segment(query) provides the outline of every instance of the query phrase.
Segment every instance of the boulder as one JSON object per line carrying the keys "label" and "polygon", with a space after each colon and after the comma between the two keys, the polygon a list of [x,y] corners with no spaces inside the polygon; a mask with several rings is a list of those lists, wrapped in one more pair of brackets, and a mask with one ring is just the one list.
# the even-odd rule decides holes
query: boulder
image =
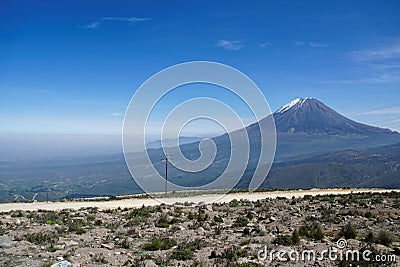
{"label": "boulder", "polygon": [[108,249],[109,250],[113,250],[114,246],[110,244],[101,244],[101,247],[104,248]]}
{"label": "boulder", "polygon": [[213,209],[212,205],[208,204],[207,205],[203,205],[202,208],[204,210],[209,211],[207,212],[212,212],[213,210]]}
{"label": "boulder", "polygon": [[277,219],[274,217],[272,215],[269,219],[270,224],[271,222],[275,222]]}
{"label": "boulder", "polygon": [[80,244],[76,241],[74,240],[70,240],[65,242],[65,246],[69,247],[73,246],[77,246]]}
{"label": "boulder", "polygon": [[197,229],[197,233],[202,236],[205,236],[206,234],[206,232],[203,227],[200,227]]}
{"label": "boulder", "polygon": [[7,235],[2,235],[4,236],[0,237],[0,247],[3,248],[9,248],[14,246],[15,242],[11,240],[10,239]]}
{"label": "boulder", "polygon": [[278,223],[275,227],[275,230],[277,234],[281,234],[281,233],[285,232],[285,227],[283,225],[279,224]]}
{"label": "boulder", "polygon": [[150,260],[146,260],[144,261],[139,263],[139,266],[142,267],[158,267],[158,265],[153,262],[155,261]]}
{"label": "boulder", "polygon": [[70,261],[63,260],[55,264],[51,265],[51,267],[71,267],[73,266],[72,263],[68,262]]}

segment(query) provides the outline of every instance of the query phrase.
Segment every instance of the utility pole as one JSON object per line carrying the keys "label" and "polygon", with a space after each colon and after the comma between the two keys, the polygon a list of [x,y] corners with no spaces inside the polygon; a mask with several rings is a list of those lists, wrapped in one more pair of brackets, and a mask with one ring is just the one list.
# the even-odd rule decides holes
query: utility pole
{"label": "utility pole", "polygon": [[165,158],[166,159],[162,159],[162,162],[165,162],[165,181],[166,179],[165,184],[165,196],[167,196],[168,192],[168,164],[169,158],[168,160],[168,156],[166,153]]}

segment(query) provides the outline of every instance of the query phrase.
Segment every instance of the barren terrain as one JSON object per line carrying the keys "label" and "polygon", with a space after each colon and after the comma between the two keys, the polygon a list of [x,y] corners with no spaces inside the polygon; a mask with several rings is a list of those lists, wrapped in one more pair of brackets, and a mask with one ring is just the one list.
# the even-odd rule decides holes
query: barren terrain
{"label": "barren terrain", "polygon": [[[333,189],[329,190],[303,190],[228,194],[214,204],[204,204],[215,195],[172,198],[167,199],[178,203],[170,205],[144,198],[103,201],[91,201],[44,203],[17,203],[1,205],[0,226],[0,266],[57,266],[64,266],[108,266],[294,266],[382,266],[383,258],[385,266],[398,266],[400,249],[400,192],[377,190]],[[294,252],[314,251],[319,255],[325,250],[335,252],[336,258],[329,258],[327,254],[314,258],[303,258],[280,260],[277,251]],[[343,256],[348,251],[368,252],[368,260],[361,258],[347,258]]]}

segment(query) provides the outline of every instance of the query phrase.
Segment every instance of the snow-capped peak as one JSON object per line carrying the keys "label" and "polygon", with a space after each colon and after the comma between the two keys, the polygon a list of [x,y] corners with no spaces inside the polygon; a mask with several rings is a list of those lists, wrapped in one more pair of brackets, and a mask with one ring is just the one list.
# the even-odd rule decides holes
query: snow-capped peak
{"label": "snow-capped peak", "polygon": [[295,106],[301,107],[306,101],[312,99],[311,97],[306,97],[308,98],[297,98],[293,100],[289,103],[283,106],[278,110],[277,109],[276,113],[282,113],[290,109]]}

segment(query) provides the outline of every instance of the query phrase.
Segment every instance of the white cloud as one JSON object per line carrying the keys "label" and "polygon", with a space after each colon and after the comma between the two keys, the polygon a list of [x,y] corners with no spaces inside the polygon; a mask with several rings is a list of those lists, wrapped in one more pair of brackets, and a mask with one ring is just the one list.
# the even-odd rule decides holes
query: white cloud
{"label": "white cloud", "polygon": [[310,42],[309,42],[309,46],[314,47],[325,47],[328,45],[324,43]]}
{"label": "white cloud", "polygon": [[293,44],[296,46],[302,46],[319,47],[326,47],[327,45],[326,43],[312,42],[305,42],[301,41],[297,41]]}
{"label": "white cloud", "polygon": [[218,40],[218,41],[215,46],[225,48],[223,49],[230,50],[238,50],[244,47],[244,43],[242,41],[228,40]]}
{"label": "white cloud", "polygon": [[131,17],[105,17],[101,19],[104,21],[119,21],[132,23],[140,21],[145,21],[150,20],[153,18],[149,18]]}
{"label": "white cloud", "polygon": [[383,115],[392,114],[396,115],[399,114],[400,116],[400,106],[392,106],[394,107],[389,107],[378,109],[368,111],[357,114],[358,115]]}
{"label": "white cloud", "polygon": [[379,74],[374,77],[370,78],[357,79],[347,80],[330,80],[320,81],[320,83],[329,83],[348,84],[361,83],[370,84],[387,83],[400,82],[400,74],[392,73],[385,73],[383,74]]}
{"label": "white cloud", "polygon": [[112,111],[111,116],[116,117],[120,117],[124,114],[117,112],[113,112]]}
{"label": "white cloud", "polygon": [[262,43],[260,46],[260,47],[265,48],[269,46],[273,46],[274,45],[270,42],[264,42],[266,43]]}
{"label": "white cloud", "polygon": [[350,54],[354,62],[367,66],[376,71],[377,71],[378,75],[386,77],[384,80],[396,81],[400,81],[400,41],[399,41],[392,45],[373,50],[366,50],[354,51]]}
{"label": "white cloud", "polygon": [[349,80],[341,80],[321,81],[321,83],[367,83],[371,84],[380,83],[400,83],[400,41],[396,42],[396,43],[382,47],[372,50],[360,50],[351,52],[350,55],[351,60],[355,63],[365,67],[368,72],[368,77],[359,79]]}
{"label": "white cloud", "polygon": [[[395,63],[398,67],[400,64],[400,42],[397,42],[397,43],[391,46],[385,47],[379,49],[371,50],[365,50],[355,51],[351,53],[352,57],[356,62],[367,63],[378,64],[378,65],[382,64]],[[389,66],[393,66],[393,64],[389,64]]]}
{"label": "white cloud", "polygon": [[64,103],[74,105],[97,105],[112,106],[118,108],[124,108],[124,104],[121,103],[117,101],[99,101],[93,100],[77,99],[73,99],[71,100],[63,100],[62,103]]}
{"label": "white cloud", "polygon": [[131,24],[136,22],[143,21],[151,20],[153,18],[149,18],[143,17],[144,18],[138,17],[104,17],[100,19],[100,20],[80,27],[84,29],[95,29],[99,27],[102,23],[100,22],[110,22],[115,21],[126,22]]}
{"label": "white cloud", "polygon": [[100,24],[101,23],[97,21],[83,26],[82,27],[82,28],[87,29],[93,29],[97,28]]}
{"label": "white cloud", "polygon": [[400,126],[400,120],[398,117],[397,119],[389,120],[381,124],[382,126],[387,127],[393,128],[395,130],[399,131],[400,129],[397,129],[400,127],[394,127],[396,126]]}

